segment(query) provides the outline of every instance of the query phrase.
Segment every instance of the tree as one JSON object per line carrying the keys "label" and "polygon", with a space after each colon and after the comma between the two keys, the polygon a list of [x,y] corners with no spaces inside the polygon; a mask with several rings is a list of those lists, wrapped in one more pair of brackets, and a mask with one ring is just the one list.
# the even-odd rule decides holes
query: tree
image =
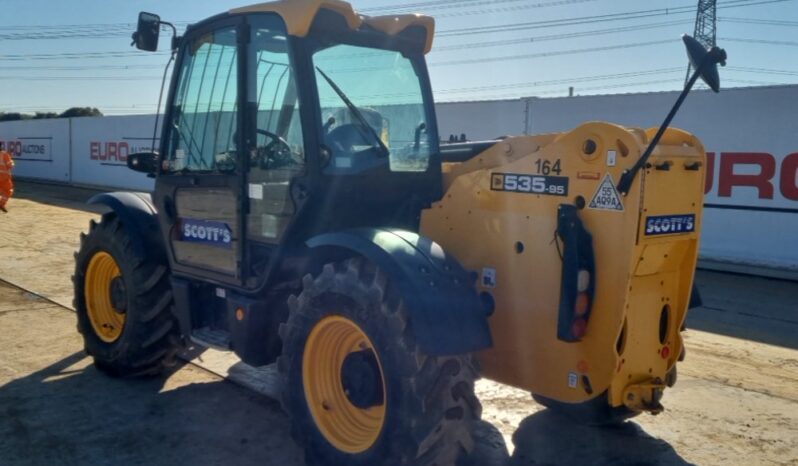
{"label": "tree", "polygon": [[37,119],[45,119],[58,118],[59,114],[58,113],[50,112],[36,112],[32,119],[36,120]]}
{"label": "tree", "polygon": [[85,117],[92,117],[103,116],[102,112],[100,112],[97,108],[91,107],[72,107],[61,113],[58,117],[62,118]]}
{"label": "tree", "polygon": [[2,112],[4,113],[0,113],[0,122],[9,121],[16,121],[28,119],[30,118],[30,116],[16,112],[12,112],[8,113]]}

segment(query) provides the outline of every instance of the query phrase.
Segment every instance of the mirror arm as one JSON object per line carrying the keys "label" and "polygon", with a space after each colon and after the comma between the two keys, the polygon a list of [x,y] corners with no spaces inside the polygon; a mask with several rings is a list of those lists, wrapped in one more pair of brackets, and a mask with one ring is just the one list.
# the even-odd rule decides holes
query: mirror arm
{"label": "mirror arm", "polygon": [[689,93],[705,67],[713,65],[716,59],[712,54],[707,54],[701,64],[695,71],[677,100],[675,104],[661,126],[642,156],[637,161],[633,167],[624,171],[617,186],[619,193],[623,196],[627,195],[636,176],[639,170],[645,166],[655,147],[656,147]]}
{"label": "mirror arm", "polygon": [[165,21],[159,21],[159,26],[163,25],[171,28],[173,33],[171,44],[171,48],[172,52],[176,51],[179,45],[179,38],[176,27],[172,23]]}
{"label": "mirror arm", "polygon": [[159,25],[163,25],[171,27],[174,36],[178,35],[177,34],[177,31],[175,26],[171,23],[166,21],[160,21],[159,19]]}

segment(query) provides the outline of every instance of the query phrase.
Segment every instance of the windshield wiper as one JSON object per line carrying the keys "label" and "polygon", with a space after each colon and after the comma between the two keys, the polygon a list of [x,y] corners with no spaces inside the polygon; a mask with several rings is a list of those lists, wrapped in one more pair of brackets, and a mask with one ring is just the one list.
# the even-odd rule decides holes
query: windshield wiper
{"label": "windshield wiper", "polygon": [[359,122],[361,126],[367,129],[372,137],[378,144],[383,156],[389,155],[390,151],[371,125],[368,122],[361,112],[351,101],[343,91],[337,85],[332,79],[317,66],[316,69],[324,78],[346,105]]}

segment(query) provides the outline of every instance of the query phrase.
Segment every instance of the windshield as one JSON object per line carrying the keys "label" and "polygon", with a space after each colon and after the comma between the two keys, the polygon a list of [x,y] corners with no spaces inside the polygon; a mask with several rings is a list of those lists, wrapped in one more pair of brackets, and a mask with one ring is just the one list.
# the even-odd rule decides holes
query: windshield
{"label": "windshield", "polygon": [[327,171],[358,172],[373,165],[387,155],[391,171],[426,171],[434,145],[427,129],[427,118],[421,84],[412,61],[399,52],[340,44],[316,52],[313,57],[321,109],[323,138],[333,157]]}

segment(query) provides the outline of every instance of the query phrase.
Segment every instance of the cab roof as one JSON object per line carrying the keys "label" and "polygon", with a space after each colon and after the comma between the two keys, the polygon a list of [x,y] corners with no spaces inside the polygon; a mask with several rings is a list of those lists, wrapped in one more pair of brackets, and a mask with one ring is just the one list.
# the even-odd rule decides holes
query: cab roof
{"label": "cab roof", "polygon": [[280,15],[286,24],[288,34],[298,37],[305,37],[308,33],[314,20],[321,9],[330,10],[341,15],[352,30],[356,30],[365,25],[389,35],[396,35],[413,26],[420,26],[426,30],[426,42],[424,52],[427,53],[431,50],[435,23],[433,18],[424,15],[412,14],[377,16],[372,17],[359,14],[349,3],[339,0],[280,0],[271,2],[257,4],[230,10],[230,14],[266,13],[271,12]]}

